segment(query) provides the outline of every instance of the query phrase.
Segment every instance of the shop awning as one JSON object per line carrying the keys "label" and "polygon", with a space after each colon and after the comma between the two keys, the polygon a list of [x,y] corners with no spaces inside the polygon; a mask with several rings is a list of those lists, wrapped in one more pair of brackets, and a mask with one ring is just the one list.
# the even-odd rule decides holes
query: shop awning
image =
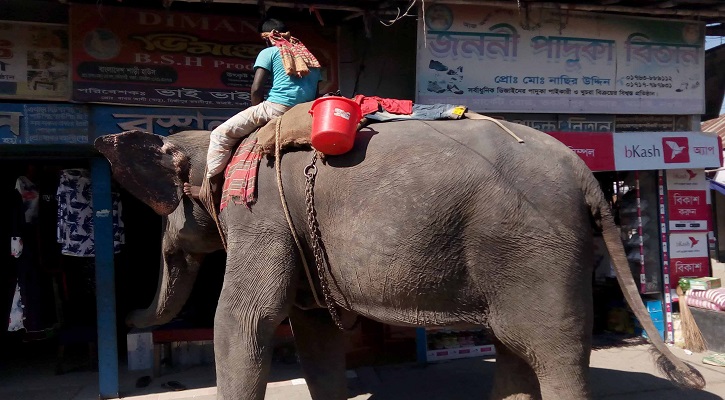
{"label": "shop awning", "polygon": [[725,183],[721,183],[714,180],[709,180],[710,189],[718,192],[723,195],[725,195]]}

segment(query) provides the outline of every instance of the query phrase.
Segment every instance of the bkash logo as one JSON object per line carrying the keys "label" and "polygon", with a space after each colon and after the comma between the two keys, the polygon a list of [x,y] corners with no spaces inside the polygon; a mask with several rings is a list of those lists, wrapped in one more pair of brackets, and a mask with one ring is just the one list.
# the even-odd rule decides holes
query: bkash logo
{"label": "bkash logo", "polygon": [[624,151],[626,158],[658,158],[662,156],[661,150],[654,145],[650,147],[646,147],[639,145],[632,145],[630,146],[625,146]]}
{"label": "bkash logo", "polygon": [[688,163],[690,162],[688,137],[669,137],[661,139],[664,151],[664,163]]}

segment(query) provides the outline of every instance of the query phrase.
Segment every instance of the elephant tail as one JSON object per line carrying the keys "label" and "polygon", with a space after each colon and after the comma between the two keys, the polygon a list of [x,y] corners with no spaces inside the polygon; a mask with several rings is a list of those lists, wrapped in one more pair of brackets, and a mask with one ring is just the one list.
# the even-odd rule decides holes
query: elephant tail
{"label": "elephant tail", "polygon": [[653,346],[652,352],[656,357],[657,368],[675,384],[682,387],[697,389],[704,389],[706,382],[701,373],[693,367],[685,363],[674,355],[667,346],[656,329],[643,303],[630,269],[618,228],[615,224],[610,207],[597,181],[588,169],[583,180],[585,187],[584,193],[596,225],[601,231],[608,251],[614,265],[617,279],[626,301],[647,333]]}

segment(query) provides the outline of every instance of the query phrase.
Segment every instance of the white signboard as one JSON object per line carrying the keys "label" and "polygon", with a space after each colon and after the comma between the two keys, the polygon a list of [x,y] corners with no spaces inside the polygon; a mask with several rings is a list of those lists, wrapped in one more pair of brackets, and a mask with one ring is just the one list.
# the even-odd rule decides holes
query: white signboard
{"label": "white signboard", "polygon": [[632,132],[630,133],[614,134],[614,154],[616,169],[620,171],[633,170],[683,169],[720,167],[721,163],[721,151],[719,137],[709,134],[694,132]]}
{"label": "white signboard", "polygon": [[703,233],[685,233],[687,234],[674,233],[670,234],[670,258],[675,259],[703,257],[708,257],[708,245],[707,232]]}
{"label": "white signboard", "polygon": [[668,190],[699,190],[706,191],[710,188],[706,179],[704,169],[673,169],[666,171],[667,187]]}
{"label": "white signboard", "polygon": [[4,21],[0,21],[0,98],[4,99],[55,100],[65,100],[69,98],[69,72],[68,29],[67,25]]}
{"label": "white signboard", "polygon": [[704,112],[704,23],[628,17],[554,10],[538,10],[530,12],[465,5],[436,4],[426,8],[425,18],[420,20],[418,46],[417,59],[417,102],[463,104],[476,111],[562,113],[639,114],[700,114]]}

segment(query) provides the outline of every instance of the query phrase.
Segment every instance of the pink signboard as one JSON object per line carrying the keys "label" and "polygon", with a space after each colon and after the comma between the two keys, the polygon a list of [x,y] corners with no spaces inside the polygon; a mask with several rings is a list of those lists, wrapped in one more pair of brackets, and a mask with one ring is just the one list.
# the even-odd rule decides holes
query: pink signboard
{"label": "pink signboard", "polygon": [[574,133],[566,132],[548,132],[548,134],[565,144],[584,160],[588,167],[593,171],[611,171],[615,169],[613,150],[613,138],[611,134],[600,132],[578,132]]}

